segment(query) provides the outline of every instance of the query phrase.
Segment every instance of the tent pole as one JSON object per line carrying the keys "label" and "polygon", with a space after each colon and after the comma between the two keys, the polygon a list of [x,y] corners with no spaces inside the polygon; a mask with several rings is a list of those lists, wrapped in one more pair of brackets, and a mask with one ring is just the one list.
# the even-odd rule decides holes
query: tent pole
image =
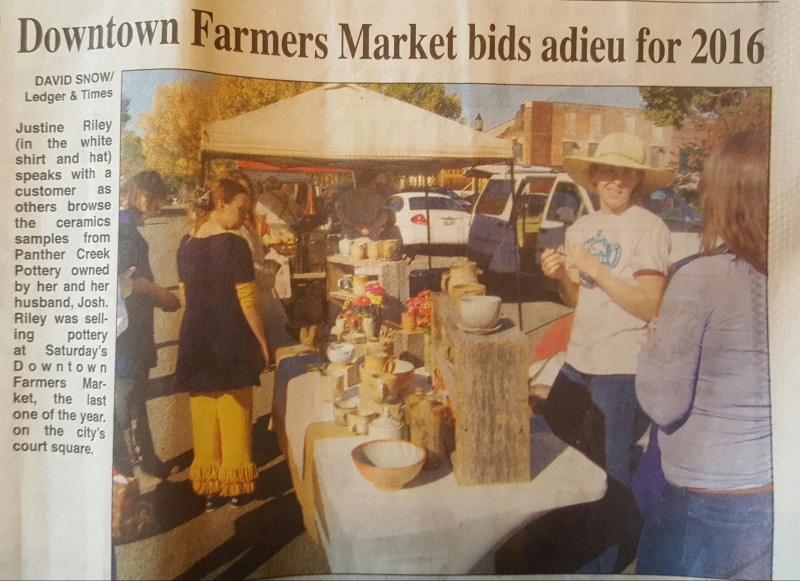
{"label": "tent pole", "polygon": [[425,195],[426,217],[427,244],[428,266],[428,270],[432,270],[431,243],[431,226],[430,219],[429,196],[429,188],[427,176],[425,178]]}
{"label": "tent pole", "polygon": [[[510,161],[511,194],[512,198],[512,211],[514,215],[515,260],[516,272],[515,271],[518,318],[519,329],[524,333],[523,322],[523,316],[521,286],[521,246],[519,236],[519,222],[520,206],[517,197],[517,191],[514,168],[514,158],[512,157]],[[524,231],[523,233],[523,242],[524,240]]]}

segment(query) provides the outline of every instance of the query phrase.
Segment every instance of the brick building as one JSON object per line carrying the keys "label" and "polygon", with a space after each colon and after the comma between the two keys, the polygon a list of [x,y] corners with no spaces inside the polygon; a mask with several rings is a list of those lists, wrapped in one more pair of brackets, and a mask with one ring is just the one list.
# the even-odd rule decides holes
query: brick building
{"label": "brick building", "polygon": [[561,167],[563,158],[570,155],[592,157],[601,139],[608,134],[617,132],[634,133],[648,145],[648,163],[651,167],[680,169],[686,171],[700,168],[693,167],[694,151],[689,145],[693,137],[671,127],[659,127],[645,118],[643,109],[555,102],[529,101],[523,103],[513,119],[488,131],[490,135],[514,141],[518,144],[516,154],[517,162],[526,164]]}

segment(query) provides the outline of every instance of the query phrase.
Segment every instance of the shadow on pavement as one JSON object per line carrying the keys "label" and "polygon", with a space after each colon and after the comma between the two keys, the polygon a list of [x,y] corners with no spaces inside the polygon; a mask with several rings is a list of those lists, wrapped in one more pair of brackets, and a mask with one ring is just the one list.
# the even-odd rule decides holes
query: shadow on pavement
{"label": "shadow on pavement", "polygon": [[[264,504],[243,514],[234,523],[235,531],[232,537],[175,578],[178,579],[196,579],[206,577],[222,568],[215,579],[242,579],[261,567],[283,547],[305,531],[300,506],[293,494],[286,494],[291,488],[291,480],[287,465],[283,462],[260,473],[255,497],[259,499],[267,499]],[[222,510],[235,510],[225,506]]]}

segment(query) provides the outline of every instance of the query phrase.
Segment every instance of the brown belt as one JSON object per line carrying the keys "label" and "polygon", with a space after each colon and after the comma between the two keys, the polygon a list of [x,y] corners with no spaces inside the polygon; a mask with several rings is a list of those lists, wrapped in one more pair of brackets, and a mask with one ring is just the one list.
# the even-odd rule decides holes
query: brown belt
{"label": "brown belt", "polygon": [[683,488],[689,491],[704,494],[727,495],[757,494],[759,493],[772,492],[774,486],[772,483],[759,487],[743,489],[727,490],[682,487],[668,480],[669,484],[676,487]]}

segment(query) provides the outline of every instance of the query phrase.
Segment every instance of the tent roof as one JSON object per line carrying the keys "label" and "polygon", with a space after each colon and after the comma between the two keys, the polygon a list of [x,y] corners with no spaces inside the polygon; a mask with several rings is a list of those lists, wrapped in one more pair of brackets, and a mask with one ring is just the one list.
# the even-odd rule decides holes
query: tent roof
{"label": "tent roof", "polygon": [[228,120],[204,124],[201,149],[205,157],[231,157],[257,160],[281,167],[304,166],[346,167],[353,170],[406,171],[420,171],[501,162],[512,158],[512,143],[479,132],[457,122],[365,88],[349,84],[323,86]]}

